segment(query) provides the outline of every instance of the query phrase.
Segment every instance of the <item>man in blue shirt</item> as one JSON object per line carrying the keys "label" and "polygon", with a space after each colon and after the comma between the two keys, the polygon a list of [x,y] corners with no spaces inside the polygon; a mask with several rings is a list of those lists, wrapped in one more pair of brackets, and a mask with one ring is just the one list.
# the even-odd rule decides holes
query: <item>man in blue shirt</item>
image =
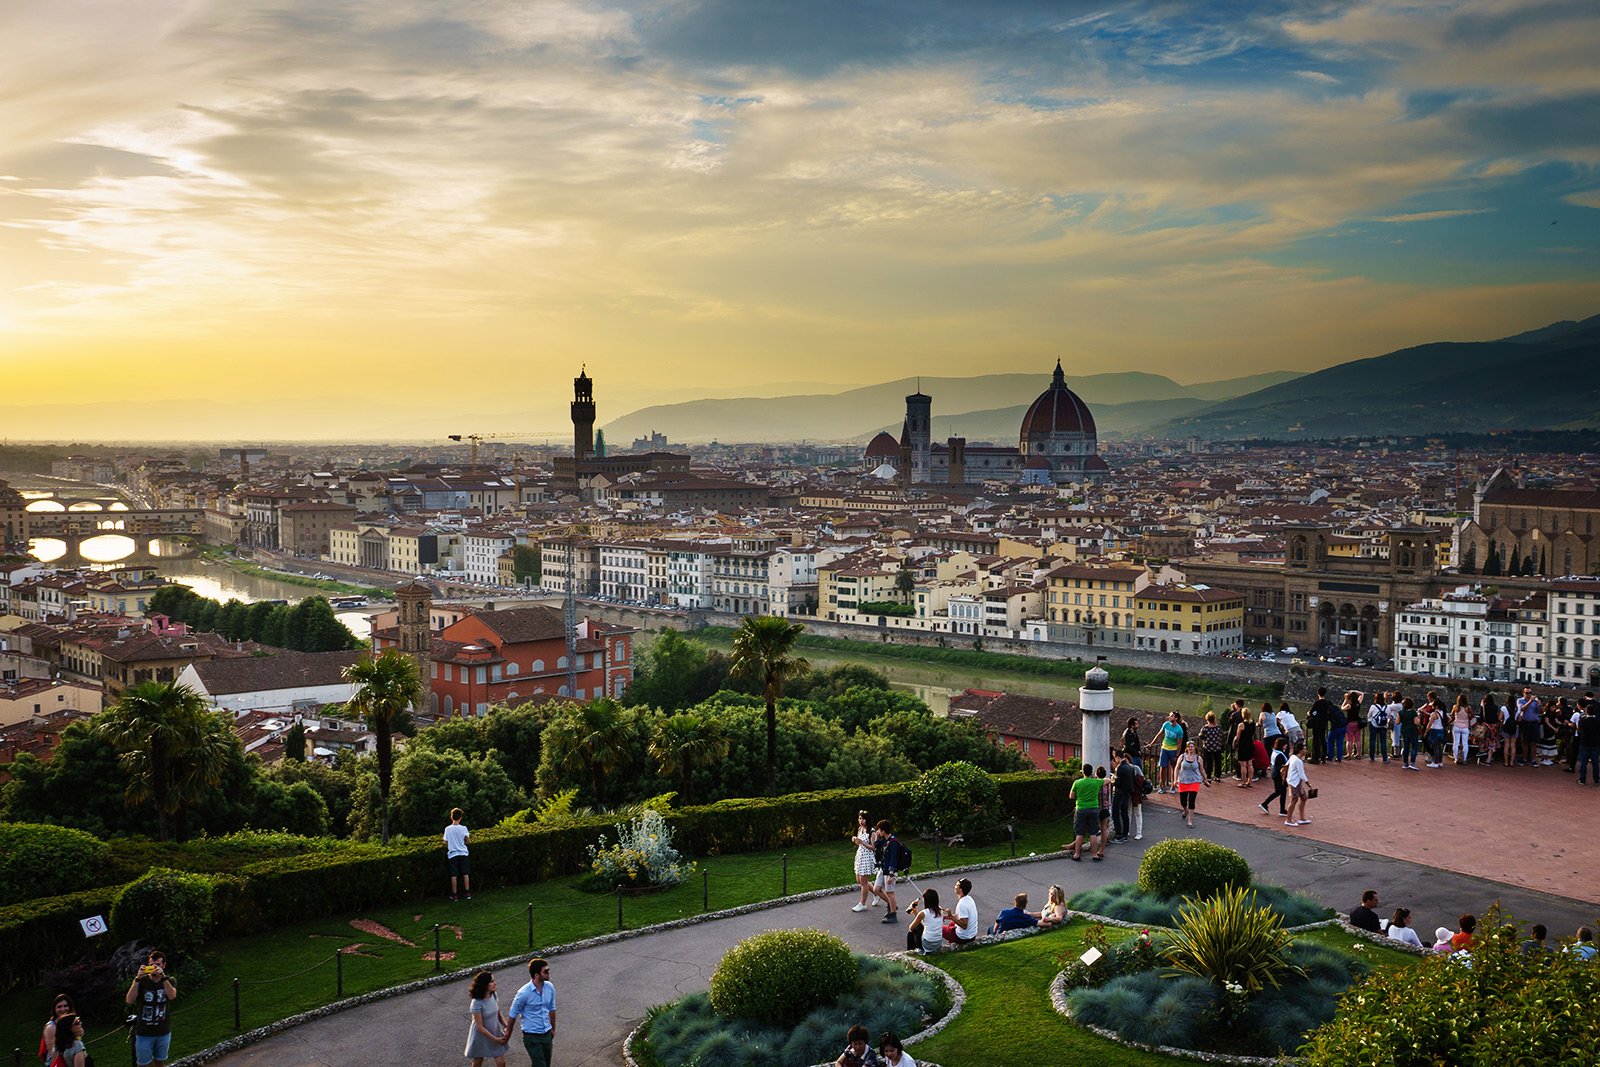
{"label": "man in blue shirt", "polygon": [[547,961],[537,957],[529,962],[530,981],[518,990],[507,1016],[514,1021],[519,1020],[525,1049],[530,1056],[532,1067],[549,1067],[552,1062],[553,1037],[556,1023],[556,997],[553,983],[549,981],[550,967]]}
{"label": "man in blue shirt", "polygon": [[1038,926],[1038,920],[1036,916],[1026,911],[1028,900],[1027,893],[1018,893],[1014,899],[1014,906],[1000,911],[991,929],[991,933],[1003,933],[1009,930],[1030,928]]}

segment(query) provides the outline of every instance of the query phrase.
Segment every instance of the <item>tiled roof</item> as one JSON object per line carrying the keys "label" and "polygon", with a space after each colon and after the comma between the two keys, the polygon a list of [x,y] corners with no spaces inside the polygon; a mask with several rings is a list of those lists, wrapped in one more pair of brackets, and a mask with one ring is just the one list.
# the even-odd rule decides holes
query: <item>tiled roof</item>
{"label": "tiled roof", "polygon": [[344,681],[343,670],[357,661],[364,653],[357,651],[340,651],[315,653],[284,651],[272,656],[214,660],[193,664],[207,693],[216,696],[229,694],[272,691],[338,685]]}

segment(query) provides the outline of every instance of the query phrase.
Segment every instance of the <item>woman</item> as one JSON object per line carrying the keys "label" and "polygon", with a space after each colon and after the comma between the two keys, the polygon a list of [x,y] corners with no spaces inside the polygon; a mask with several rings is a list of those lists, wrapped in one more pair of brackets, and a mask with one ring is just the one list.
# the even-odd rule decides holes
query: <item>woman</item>
{"label": "woman", "polygon": [[[1305,744],[1303,740],[1294,744],[1289,760],[1286,778],[1289,794],[1288,812],[1285,821],[1286,826],[1308,825],[1311,820],[1305,816],[1305,805],[1309,795],[1310,784],[1305,765],[1304,756]],[[1299,819],[1295,817],[1298,808]]]}
{"label": "woman", "polygon": [[485,1058],[493,1058],[497,1067],[504,1067],[508,1044],[509,1021],[498,1005],[494,975],[489,970],[477,972],[470,986],[469,1034],[464,1053],[474,1067],[481,1067]]}
{"label": "woman", "polygon": [[1327,724],[1326,751],[1324,758],[1336,762],[1342,762],[1345,746],[1345,741],[1351,707],[1349,703],[1350,695],[1347,691],[1342,703],[1333,707]]}
{"label": "woman", "polygon": [[1133,836],[1135,841],[1142,840],[1143,804],[1144,797],[1149,788],[1149,783],[1137,761],[1135,761],[1134,766],[1137,774],[1135,787],[1132,791],[1131,798],[1131,811]]}
{"label": "woman", "polygon": [[1281,701],[1278,709],[1277,718],[1280,726],[1291,745],[1295,742],[1303,739],[1304,735],[1303,729],[1293,713],[1287,701]]}
{"label": "woman", "polygon": [[1347,714],[1347,723],[1345,741],[1345,751],[1354,759],[1359,759],[1361,753],[1362,731],[1365,725],[1365,714],[1362,706],[1365,702],[1365,694],[1360,691],[1351,691],[1347,698],[1352,707]]}
{"label": "woman", "polygon": [[1060,885],[1051,885],[1048,890],[1047,903],[1039,914],[1039,924],[1043,927],[1048,927],[1065,923],[1067,916],[1067,912],[1064,891]]}
{"label": "woman", "polygon": [[1206,776],[1194,742],[1190,741],[1186,744],[1185,749],[1178,762],[1176,776],[1181,810],[1187,826],[1192,828],[1197,795],[1202,783],[1206,781]]}
{"label": "woman", "polygon": [[893,1067],[916,1067],[916,1063],[912,1057],[904,1052],[902,1043],[894,1032],[890,1031],[883,1034],[879,1042],[879,1052],[884,1062]]}
{"label": "woman", "polygon": [[1288,817],[1285,805],[1288,789],[1286,774],[1289,756],[1287,739],[1281,735],[1277,740],[1271,756],[1270,766],[1273,791],[1259,806],[1263,814],[1270,814],[1269,809],[1273,800],[1277,799],[1280,816]]}
{"label": "woman", "polygon": [[86,1050],[83,1042],[84,1028],[81,1018],[77,1015],[69,1012],[56,1020],[54,1056],[51,1062],[51,1067],[85,1067],[86,1059]]}
{"label": "woman", "polygon": [[57,1021],[65,1015],[76,1013],[72,1000],[67,994],[61,993],[54,998],[50,1016],[44,1026],[38,1052],[40,1062],[48,1063],[53,1053]]}
{"label": "woman", "polygon": [[854,834],[850,839],[857,847],[853,868],[856,882],[860,888],[860,898],[857,904],[852,907],[852,912],[863,912],[868,910],[871,897],[874,893],[873,882],[876,871],[876,863],[871,831],[866,810],[858,811],[858,820]]}
{"label": "woman", "polygon": [[920,948],[925,954],[941,951],[943,940],[943,929],[938,892],[930,887],[923,892],[920,901],[914,900],[908,907],[908,913],[911,917],[907,932],[906,943],[908,951]]}
{"label": "woman", "polygon": [[1138,720],[1137,716],[1128,718],[1127,725],[1122,740],[1123,753],[1125,757],[1132,760],[1136,763],[1140,763],[1142,759],[1141,750],[1141,744],[1138,732]]}
{"label": "woman", "polygon": [[1425,726],[1425,737],[1429,761],[1426,766],[1433,769],[1442,768],[1445,738],[1445,713],[1435,692],[1429,690],[1427,701],[1422,710],[1422,716]]}
{"label": "woman", "polygon": [[1401,907],[1395,910],[1392,916],[1388,931],[1388,938],[1413,946],[1418,949],[1423,948],[1419,937],[1414,930],[1409,927],[1410,909]]}
{"label": "woman", "polygon": [[1273,747],[1277,737],[1281,736],[1283,732],[1270,701],[1263,701],[1257,720],[1257,736],[1269,750]]}
{"label": "woman", "polygon": [[1451,747],[1453,763],[1458,766],[1464,765],[1468,762],[1470,737],[1473,715],[1472,710],[1464,694],[1457,697],[1451,712],[1452,743]]}
{"label": "woman", "polygon": [[1415,761],[1418,744],[1418,714],[1411,697],[1404,697],[1401,702],[1398,723],[1400,734],[1399,750],[1403,769],[1416,769]]}
{"label": "woman", "polygon": [[1248,788],[1253,784],[1254,770],[1254,762],[1255,722],[1247,715],[1240,720],[1233,741],[1240,779],[1238,788]]}
{"label": "woman", "polygon": [[1208,781],[1220,777],[1223,750],[1225,739],[1223,731],[1217,720],[1215,712],[1208,711],[1205,716],[1204,723],[1198,734],[1199,744]]}

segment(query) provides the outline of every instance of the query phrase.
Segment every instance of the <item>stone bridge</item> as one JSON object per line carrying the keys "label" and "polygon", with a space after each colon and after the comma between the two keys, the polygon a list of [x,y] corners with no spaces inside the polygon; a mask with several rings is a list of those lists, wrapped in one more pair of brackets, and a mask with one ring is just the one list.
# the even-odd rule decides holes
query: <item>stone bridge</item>
{"label": "stone bridge", "polygon": [[149,542],[160,537],[202,538],[205,532],[204,512],[198,509],[129,510],[123,511],[61,511],[23,512],[22,534],[23,540],[56,539],[66,543],[66,552],[61,561],[69,564],[81,562],[83,542],[106,535],[124,536],[136,542],[135,555],[150,555]]}

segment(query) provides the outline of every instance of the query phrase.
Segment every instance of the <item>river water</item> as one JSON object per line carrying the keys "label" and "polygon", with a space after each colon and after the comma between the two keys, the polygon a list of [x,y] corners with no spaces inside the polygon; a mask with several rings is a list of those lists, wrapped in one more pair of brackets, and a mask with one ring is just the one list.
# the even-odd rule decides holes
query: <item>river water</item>
{"label": "river water", "polygon": [[[224,602],[232,598],[248,603],[264,600],[284,600],[292,603],[315,593],[306,587],[239,571],[222,563],[210,563],[197,559],[175,559],[159,563],[161,575],[168,579],[188,586],[200,595]],[[373,609],[336,612],[336,616],[359,638],[368,638],[371,630],[367,615]]]}

